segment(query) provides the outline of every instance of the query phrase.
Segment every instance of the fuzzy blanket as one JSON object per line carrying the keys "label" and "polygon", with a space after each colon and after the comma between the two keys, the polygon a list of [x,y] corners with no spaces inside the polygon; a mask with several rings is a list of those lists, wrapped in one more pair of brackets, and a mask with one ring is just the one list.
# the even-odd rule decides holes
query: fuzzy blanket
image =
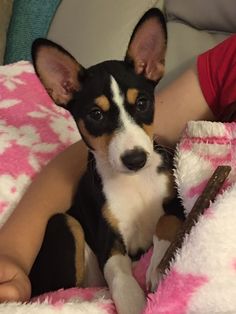
{"label": "fuzzy blanket", "polygon": [[[187,215],[199,194],[200,194],[217,165],[231,165],[232,171],[221,193],[185,239],[182,249],[177,252],[171,268],[159,286],[157,292],[147,296],[147,306],[143,313],[187,314],[196,313],[236,313],[236,232],[234,232],[236,220],[236,212],[233,207],[236,202],[235,170],[236,130],[236,123],[227,124],[207,122],[190,122],[187,127],[178,147],[175,159],[176,170],[175,174],[178,187]],[[0,224],[4,223],[11,213],[23,192],[40,168],[53,157],[72,143],[79,139],[79,135],[73,119],[65,110],[53,104],[35,74],[32,65],[27,62],[20,62],[9,66],[0,67]],[[115,313],[115,308],[107,288],[72,289],[64,290],[44,295],[25,304],[15,303],[0,304],[0,313],[22,313],[48,314],[57,312],[70,314],[75,313],[88,313],[92,314]],[[150,250],[139,262],[134,270],[134,275],[144,289],[145,283],[145,274],[151,255]]]}

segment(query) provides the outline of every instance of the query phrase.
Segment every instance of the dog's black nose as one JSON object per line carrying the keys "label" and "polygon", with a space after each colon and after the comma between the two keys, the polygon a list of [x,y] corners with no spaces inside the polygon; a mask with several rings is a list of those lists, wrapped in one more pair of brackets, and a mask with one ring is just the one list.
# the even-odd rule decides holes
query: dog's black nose
{"label": "dog's black nose", "polygon": [[147,155],[145,151],[141,149],[133,149],[125,152],[121,157],[122,162],[126,168],[133,171],[137,171],[142,168],[143,168],[146,163],[147,159]]}

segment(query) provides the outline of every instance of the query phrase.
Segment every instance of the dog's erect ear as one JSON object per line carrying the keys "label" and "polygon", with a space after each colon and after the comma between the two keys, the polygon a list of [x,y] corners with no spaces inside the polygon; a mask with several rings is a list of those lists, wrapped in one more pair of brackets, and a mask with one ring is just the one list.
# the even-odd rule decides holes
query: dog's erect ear
{"label": "dog's erect ear", "polygon": [[35,40],[32,46],[32,56],[33,62],[36,72],[49,94],[56,104],[67,107],[66,106],[73,96],[73,92],[80,90],[80,85],[79,78],[81,78],[84,71],[83,67],[65,50],[60,46],[56,44],[49,40],[40,38],[40,39]]}
{"label": "dog's erect ear", "polygon": [[134,30],[131,36],[127,51],[125,58],[125,62],[126,61],[133,64],[136,73],[145,75],[146,78],[151,80],[156,83],[160,80],[164,73],[165,65],[165,57],[167,42],[167,31],[166,26],[165,19],[161,11],[156,8],[152,8],[145,13],[139,21]]}

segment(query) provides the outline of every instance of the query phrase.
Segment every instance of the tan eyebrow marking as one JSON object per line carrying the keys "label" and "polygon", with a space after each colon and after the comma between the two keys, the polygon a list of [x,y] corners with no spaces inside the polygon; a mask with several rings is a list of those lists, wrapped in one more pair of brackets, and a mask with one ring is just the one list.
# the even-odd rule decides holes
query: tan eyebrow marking
{"label": "tan eyebrow marking", "polygon": [[90,134],[86,127],[84,123],[84,121],[80,120],[76,123],[78,123],[79,129],[81,133],[84,137],[87,142],[91,147],[93,149],[96,151],[98,151],[105,156],[107,156],[108,152],[108,147],[113,135],[114,134],[104,134],[100,136],[96,137]]}
{"label": "tan eyebrow marking", "polygon": [[138,90],[134,88],[131,88],[127,90],[127,95],[126,93],[127,99],[129,103],[130,104],[134,105],[136,102],[137,97],[139,92]]}
{"label": "tan eyebrow marking", "polygon": [[102,95],[100,96],[95,99],[96,106],[97,105],[104,111],[108,111],[110,108],[110,103],[108,99],[105,95]]}

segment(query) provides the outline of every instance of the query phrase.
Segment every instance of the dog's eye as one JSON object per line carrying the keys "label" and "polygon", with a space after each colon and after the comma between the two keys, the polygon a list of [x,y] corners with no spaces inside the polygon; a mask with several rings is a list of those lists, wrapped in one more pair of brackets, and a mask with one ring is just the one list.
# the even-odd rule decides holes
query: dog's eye
{"label": "dog's eye", "polygon": [[93,120],[95,121],[99,121],[103,119],[104,115],[103,117],[103,112],[98,108],[94,108],[88,113],[88,117]]}
{"label": "dog's eye", "polygon": [[138,98],[136,102],[136,110],[139,112],[144,112],[148,110],[150,106],[151,103],[149,99],[143,96],[142,96]]}

